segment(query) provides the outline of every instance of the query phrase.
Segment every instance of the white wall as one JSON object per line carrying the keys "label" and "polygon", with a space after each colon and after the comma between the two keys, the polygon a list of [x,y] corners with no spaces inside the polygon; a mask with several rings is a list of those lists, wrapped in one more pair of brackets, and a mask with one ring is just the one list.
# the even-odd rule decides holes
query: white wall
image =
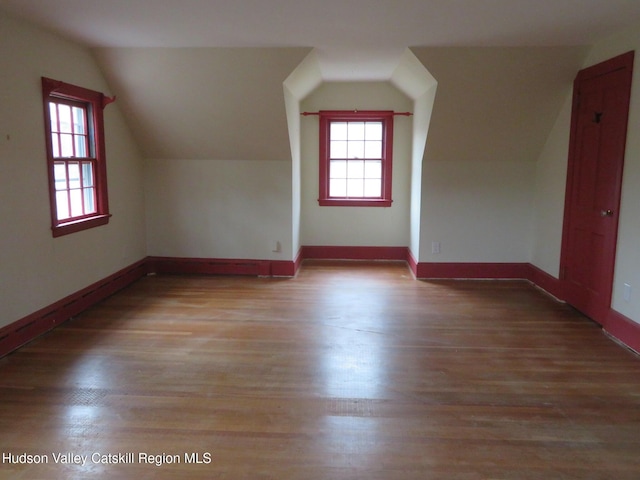
{"label": "white wall", "polygon": [[[412,117],[396,116],[394,120],[394,138],[392,192],[393,203],[390,208],[374,207],[322,207],[318,206],[319,172],[318,168],[319,154],[319,121],[317,116],[309,116],[301,120],[301,180],[301,245],[374,246],[408,246],[410,238],[411,143]],[[413,102],[388,82],[335,82],[323,84],[302,101],[301,111],[338,110],[381,110],[412,111]]]}
{"label": "white wall", "polygon": [[532,246],[531,263],[552,276],[559,278],[562,233],[563,227],[566,180],[567,171],[572,101],[571,89],[568,89],[563,107],[546,142],[543,150],[537,162],[535,176],[533,241]]}
{"label": "white wall", "polygon": [[[292,228],[291,204],[292,192],[292,173],[290,160],[270,161],[148,159],[145,166],[145,181],[147,224],[147,251],[149,256],[168,256],[173,257],[289,260],[293,259],[291,234]],[[280,242],[281,251],[276,253],[276,242]]]}
{"label": "white wall", "polygon": [[110,210],[113,216],[108,225],[53,239],[51,232],[41,86],[41,77],[45,76],[111,94],[109,88],[89,51],[84,48],[0,12],[0,222],[0,327],[13,322],[145,257],[144,206],[142,190],[142,161],[120,113],[118,102],[107,106],[104,113]]}
{"label": "white wall", "polygon": [[391,82],[413,100],[413,126],[412,133],[411,174],[410,227],[410,237],[409,250],[414,260],[420,259],[421,213],[423,160],[437,88],[437,81],[414,54],[410,50],[406,49],[391,77]]}
{"label": "white wall", "polygon": [[[411,48],[438,83],[423,165],[420,249],[419,262],[531,262],[536,164],[584,56],[583,48]],[[440,242],[440,254],[432,253],[432,242]]]}
{"label": "white wall", "polygon": [[[531,213],[535,164],[528,162],[513,162],[497,161],[491,162],[460,161],[456,162],[426,162],[423,166],[423,177],[422,208],[423,224],[420,253],[421,261],[434,262],[528,262],[530,249],[531,227]],[[440,242],[440,254],[432,254],[432,242]]]}
{"label": "white wall", "polygon": [[284,96],[291,154],[292,169],[292,205],[291,209],[292,217],[292,252],[295,259],[302,246],[300,239],[301,229],[301,183],[302,179],[301,166],[301,114],[300,103],[307,95],[318,87],[322,81],[322,73],[319,65],[316,50],[309,53],[287,78],[283,84]]}

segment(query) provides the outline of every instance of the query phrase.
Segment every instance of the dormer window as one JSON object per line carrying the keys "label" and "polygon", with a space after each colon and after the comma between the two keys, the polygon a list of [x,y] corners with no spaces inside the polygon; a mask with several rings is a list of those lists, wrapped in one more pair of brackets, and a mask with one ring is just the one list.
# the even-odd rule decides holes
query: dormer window
{"label": "dormer window", "polygon": [[391,191],[393,121],[393,111],[321,111],[320,116],[320,166],[319,205],[324,206],[375,206],[390,207],[392,202]]}

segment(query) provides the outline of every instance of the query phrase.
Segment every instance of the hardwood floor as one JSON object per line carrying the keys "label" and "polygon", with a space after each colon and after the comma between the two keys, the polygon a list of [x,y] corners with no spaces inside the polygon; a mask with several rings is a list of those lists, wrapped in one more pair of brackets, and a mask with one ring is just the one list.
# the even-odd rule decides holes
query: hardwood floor
{"label": "hardwood floor", "polygon": [[[149,276],[0,361],[0,479],[61,479],[84,478],[337,479],[640,479],[640,359],[605,336],[597,326],[571,308],[557,302],[524,281],[416,281],[403,263],[306,262],[296,279],[184,276]],[[55,463],[61,453],[85,456],[85,465]],[[31,459],[49,463],[19,463]]]}

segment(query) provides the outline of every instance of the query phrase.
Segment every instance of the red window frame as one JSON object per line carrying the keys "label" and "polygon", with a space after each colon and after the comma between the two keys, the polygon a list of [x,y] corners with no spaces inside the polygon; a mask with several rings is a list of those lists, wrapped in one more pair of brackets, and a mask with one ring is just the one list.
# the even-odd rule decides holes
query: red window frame
{"label": "red window frame", "polygon": [[[394,111],[319,111],[319,197],[318,201],[320,206],[350,206],[373,207],[390,207],[392,203],[392,162],[393,140],[393,125]],[[331,126],[332,122],[382,122],[382,157],[374,160],[381,160],[381,195],[374,197],[359,196],[355,197],[347,196],[330,196],[331,163],[331,150],[330,146],[331,138]],[[364,159],[365,162],[374,159]]]}
{"label": "red window frame", "polygon": [[[92,90],[48,78],[42,77],[43,103],[50,200],[52,235],[57,237],[107,224],[110,217],[108,205],[108,197],[103,112],[104,107],[115,99]],[[54,141],[59,142],[62,135],[59,126],[52,129],[51,103],[58,105],[74,107],[83,111],[85,116],[86,128],[84,132],[77,132],[72,129],[71,134],[64,134],[71,139],[73,155],[62,156],[61,145],[54,145]],[[61,201],[66,191],[66,201],[71,202],[72,189],[80,192],[81,212],[72,214],[71,205],[68,206],[69,216],[61,219],[58,215],[58,193]],[[67,174],[66,187],[56,188],[55,168],[64,167]],[[79,172],[78,187],[71,187],[69,171],[77,166]],[[90,207],[85,205],[85,194],[92,194],[94,205]],[[82,174],[83,170],[88,167],[89,174]],[[77,142],[85,145],[77,150]]]}

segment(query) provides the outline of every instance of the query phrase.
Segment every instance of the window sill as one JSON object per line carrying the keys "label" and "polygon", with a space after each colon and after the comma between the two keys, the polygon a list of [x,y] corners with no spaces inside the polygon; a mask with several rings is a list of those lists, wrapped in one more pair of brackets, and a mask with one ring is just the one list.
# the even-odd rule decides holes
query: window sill
{"label": "window sill", "polygon": [[105,215],[99,215],[63,223],[52,227],[52,231],[53,237],[58,237],[74,233],[107,224],[109,223],[110,213]]}
{"label": "window sill", "polygon": [[388,199],[319,199],[318,202],[320,206],[337,206],[360,207],[391,207],[392,200]]}

